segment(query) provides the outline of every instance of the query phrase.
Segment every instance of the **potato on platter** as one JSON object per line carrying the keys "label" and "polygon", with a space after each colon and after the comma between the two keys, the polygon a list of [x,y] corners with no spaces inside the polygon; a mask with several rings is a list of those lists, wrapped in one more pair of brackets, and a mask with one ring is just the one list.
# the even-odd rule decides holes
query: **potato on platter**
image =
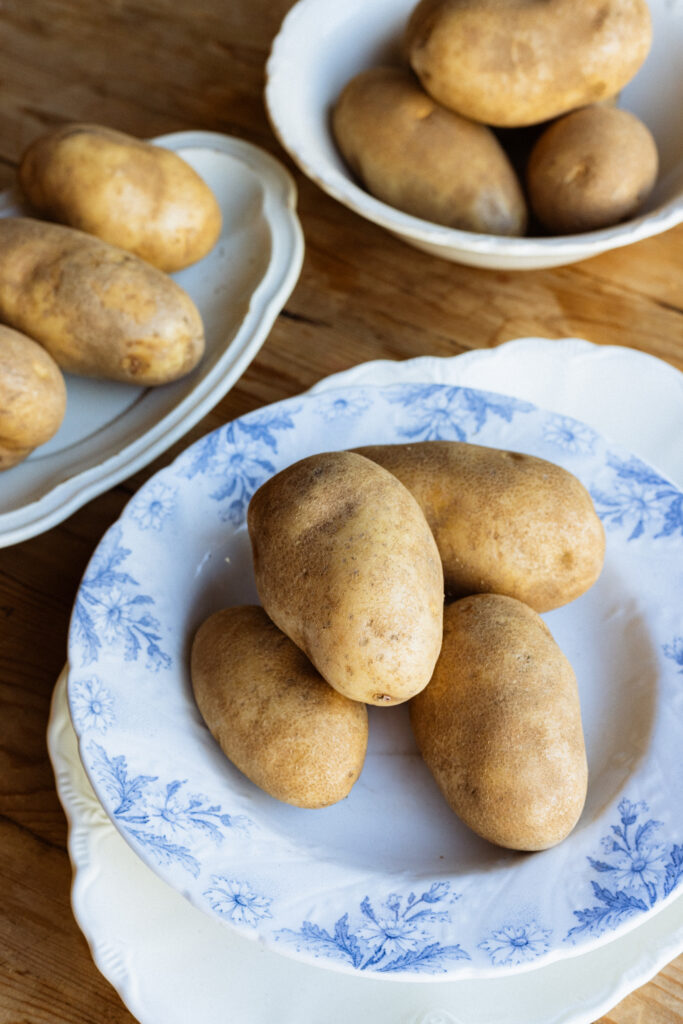
{"label": "potato on platter", "polygon": [[187,293],[165,274],[134,255],[75,229],[28,218],[0,218],[0,320],[32,337],[48,351],[63,370],[80,375],[110,379],[147,386],[167,383],[190,373],[204,352],[204,333],[200,314]]}
{"label": "potato on platter", "polygon": [[541,618],[526,605],[509,597],[482,594],[459,600],[445,608],[443,647],[431,682],[410,704],[411,724],[422,755],[451,809],[477,834],[497,845],[523,851],[543,850],[562,841],[574,827],[583,809],[587,788],[587,766],[577,685],[573,670]]}
{"label": "potato on platter", "polygon": [[646,0],[452,0],[421,0],[410,17],[406,34],[406,47],[411,65],[427,92],[443,105],[474,120],[498,127],[513,127],[539,123],[561,115],[573,109],[614,96],[638,71],[649,51],[652,35],[651,20]]}
{"label": "potato on platter", "polygon": [[258,594],[268,615],[306,654],[329,684],[351,699],[377,705],[399,704],[414,695],[428,683],[441,646],[443,606],[443,575],[437,548],[424,516],[415,499],[393,475],[364,457],[346,451],[309,456],[276,474],[255,492],[247,512]]}
{"label": "potato on platter", "polygon": [[249,779],[276,799],[301,807],[323,808],[346,797],[362,771],[367,745],[368,727],[366,706],[338,694],[321,677],[301,651],[272,622],[258,605],[226,608],[210,616],[197,630],[191,650],[191,677],[195,697],[202,716],[224,753]]}
{"label": "potato on platter", "polygon": [[26,458],[32,450],[48,441],[57,431],[63,419],[66,407],[66,387],[61,371],[50,355],[34,341],[12,328],[0,325],[0,471],[10,468]]}
{"label": "potato on platter", "polygon": [[409,489],[422,509],[434,535],[443,564],[446,592],[455,597],[475,593],[498,593],[517,598],[540,612],[567,604],[588,589],[598,579],[604,560],[605,532],[587,491],[576,477],[558,465],[533,456],[454,441],[429,441],[420,443],[362,447],[355,450],[390,471]]}
{"label": "potato on platter", "polygon": [[176,271],[196,262],[210,251],[219,237],[222,219],[221,210],[211,189],[189,164],[176,153],[109,128],[91,124],[66,124],[39,137],[25,151],[19,169],[19,180],[24,193],[38,214],[92,234],[109,243],[130,251],[166,272]]}
{"label": "potato on platter", "polygon": [[475,232],[500,235],[522,235],[526,224],[526,205],[517,176],[493,132],[444,108],[424,92],[409,71],[386,66],[362,72],[347,84],[336,104],[333,115],[333,131],[341,152],[352,171],[374,196],[396,208],[414,216],[450,227]]}
{"label": "potato on platter", "polygon": [[596,230],[619,222],[636,214],[654,186],[658,169],[657,147],[649,130],[634,114],[613,106],[593,105],[573,112],[556,121],[545,130],[532,149],[527,169],[527,182],[530,201],[536,215],[545,227],[558,234]]}

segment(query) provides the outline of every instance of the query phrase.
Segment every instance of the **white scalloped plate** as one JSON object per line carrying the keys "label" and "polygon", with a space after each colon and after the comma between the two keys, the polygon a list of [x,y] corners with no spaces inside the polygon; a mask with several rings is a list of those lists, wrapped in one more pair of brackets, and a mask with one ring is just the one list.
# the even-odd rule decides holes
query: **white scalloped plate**
{"label": "white scalloped plate", "polygon": [[[243,933],[296,957],[354,973],[371,972],[391,979],[458,978],[514,973],[575,955],[609,941],[667,905],[683,878],[683,799],[678,742],[683,714],[679,678],[683,647],[677,601],[683,569],[683,495],[638,458],[578,421],[508,396],[450,385],[399,383],[385,387],[351,387],[294,398],[258,410],[202,438],[145,484],[103,539],[86,570],[71,619],[69,698],[86,772],[110,818],[143,859],[197,905]],[[256,599],[244,516],[253,489],[278,470],[310,452],[439,437],[529,452],[562,464],[586,483],[608,530],[607,556],[601,579],[586,595],[544,617],[578,675],[591,780],[584,814],[572,834],[554,849],[525,856],[502,851],[477,838],[449,811],[417,753],[404,707],[370,710],[370,741],[364,771],[348,799],[322,811],[304,811],[276,802],[246,780],[223,756],[199,717],[188,680],[188,645],[199,622],[218,607]]]}
{"label": "white scalloped plate", "polygon": [[[0,547],[23,541],[54,526],[91,499],[149,463],[183,435],[221,399],[255,357],[297,281],[303,258],[303,236],[295,210],[296,192],[292,177],[276,159],[252,144],[214,132],[186,131],[155,138],[155,143],[177,151],[206,180],[217,196],[223,215],[223,230],[215,247],[202,261],[172,276],[190,294],[203,316],[207,350],[200,365],[184,379],[164,387],[142,389],[134,386],[67,375],[67,412],[59,433],[20,464],[0,476]],[[5,193],[0,202],[0,217],[30,214],[15,193]]]}
{"label": "white scalloped plate", "polygon": [[[683,900],[679,898],[629,933],[592,952],[521,975],[418,986],[399,983],[388,987],[369,978],[356,979],[288,960],[257,947],[195,909],[151,872],[129,848],[100,807],[83,771],[66,706],[65,680],[63,676],[54,698],[49,735],[49,746],[61,799],[70,822],[69,845],[74,868],[73,904],[75,915],[90,944],[98,966],[142,1024],[187,1024],[215,1024],[217,1007],[229,1008],[232,1017],[247,1024],[287,1024],[324,1019],[326,1024],[398,1024],[588,1024],[652,976],[683,949]],[[392,381],[398,371],[404,381],[428,379],[495,388],[501,378],[509,392],[552,406],[557,384],[568,385],[564,413],[579,416],[601,430],[605,413],[613,424],[613,435],[625,442],[617,426],[628,431],[632,418],[630,406],[619,399],[642,380],[639,403],[645,414],[636,452],[643,458],[654,462],[672,428],[679,437],[683,431],[682,377],[673,368],[629,349],[600,348],[574,340],[552,342],[530,339],[451,359],[368,364],[349,372],[348,384],[371,364],[375,382]],[[672,478],[683,482],[683,455],[679,447],[666,448],[658,466]],[[591,393],[607,372],[613,385],[598,408],[592,404]]]}

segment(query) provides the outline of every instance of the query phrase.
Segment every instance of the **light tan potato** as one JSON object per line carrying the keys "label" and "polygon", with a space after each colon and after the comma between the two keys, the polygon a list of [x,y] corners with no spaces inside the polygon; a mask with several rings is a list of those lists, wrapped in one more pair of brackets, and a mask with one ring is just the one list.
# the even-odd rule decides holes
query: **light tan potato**
{"label": "light tan potato", "polygon": [[377,68],[358,74],[343,90],[333,112],[333,131],[341,152],[352,171],[373,195],[394,207],[417,217],[462,230],[501,235],[522,235],[526,224],[526,205],[518,179],[504,151],[490,130],[448,111],[426,95],[409,72],[395,68]]}
{"label": "light tan potato", "polygon": [[443,647],[433,677],[426,689],[411,701],[411,724],[421,753],[450,807],[475,833],[500,846],[518,850],[543,850],[558,843],[570,833],[581,814],[587,791],[587,767],[577,685],[573,670],[541,618],[523,603],[500,595],[478,595],[452,603],[445,610]]}
{"label": "light tan potato", "polygon": [[594,105],[570,113],[547,128],[533,147],[527,169],[527,182],[530,201],[536,215],[545,227],[558,234],[588,231],[609,226],[634,215],[652,190],[658,172],[658,156],[655,142],[647,127],[635,115],[616,107]]}
{"label": "light tan potato", "polygon": [[248,527],[252,545],[257,589],[267,614],[307,655],[329,684],[351,699],[379,705],[397,704],[414,695],[428,683],[441,645],[443,602],[443,575],[436,545],[417,502],[394,476],[368,460],[349,452],[335,452],[307,457],[270,478],[252,497],[248,510]]}
{"label": "light tan potato", "polygon": [[209,252],[219,237],[222,219],[220,207],[211,189],[186,161],[174,152],[105,127],[89,124],[67,124],[42,135],[31,144],[23,155],[19,170],[19,180],[26,197],[39,215],[90,233],[109,243],[130,251],[166,272],[176,271],[196,262]]}
{"label": "light tan potato", "polygon": [[0,320],[31,336],[47,350],[63,370],[80,375],[107,378],[146,386],[163,384],[182,377],[195,367],[204,352],[204,336],[201,316],[187,293],[165,274],[131,254],[75,229],[26,218],[0,218]]}
{"label": "light tan potato", "polygon": [[635,75],[650,49],[652,29],[646,0],[444,0],[421,0],[413,11],[406,31],[406,47],[411,65],[426,90],[441,104],[471,119],[501,128],[536,124],[561,115],[572,109],[613,96]]}
{"label": "light tan potato", "polygon": [[391,472],[410,490],[425,513],[443,561],[446,592],[455,597],[475,593],[496,593],[516,597],[540,612],[564,605],[586,591],[598,578],[604,561],[605,534],[587,491],[576,477],[557,465],[532,456],[460,442],[432,441],[413,444],[364,447],[356,450]]}
{"label": "light tan potato", "polygon": [[66,407],[66,389],[64,379],[57,365],[50,355],[36,342],[17,331],[5,326],[0,326],[0,471],[7,469],[23,460],[38,446],[48,441],[57,431],[63,419]]}
{"label": "light tan potato", "polygon": [[273,625],[261,607],[255,606],[226,608],[210,616],[196,632],[191,653],[191,675],[194,694],[202,716],[224,753],[251,781],[277,799],[303,808],[323,808],[346,797],[361,773],[367,746],[368,726],[366,706],[338,694],[321,677],[299,649]]}

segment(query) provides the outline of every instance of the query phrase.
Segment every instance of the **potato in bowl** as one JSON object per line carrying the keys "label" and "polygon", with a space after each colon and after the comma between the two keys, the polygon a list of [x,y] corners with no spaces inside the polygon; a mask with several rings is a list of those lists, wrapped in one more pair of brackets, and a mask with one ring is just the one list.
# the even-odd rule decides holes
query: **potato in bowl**
{"label": "potato in bowl", "polygon": [[[381,64],[406,65],[403,44],[405,25],[415,5],[414,0],[375,0],[372,4],[351,0],[341,10],[329,0],[301,0],[288,14],[273,45],[267,69],[266,102],[271,124],[284,147],[307,176],[342,204],[418,248],[447,259],[475,266],[513,270],[566,265],[656,234],[683,221],[683,144],[673,102],[662,103],[663,95],[674,99],[683,93],[683,69],[679,57],[683,43],[683,22],[664,0],[654,0],[649,4],[653,28],[652,47],[642,67],[620,94],[619,103],[648,125],[659,150],[660,166],[659,180],[640,212],[623,223],[579,234],[516,238],[470,232],[438,225],[407,213],[369,194],[362,188],[334,144],[330,114],[346,83],[360,72]],[[315,48],[308,45],[312,35],[318,40]]]}

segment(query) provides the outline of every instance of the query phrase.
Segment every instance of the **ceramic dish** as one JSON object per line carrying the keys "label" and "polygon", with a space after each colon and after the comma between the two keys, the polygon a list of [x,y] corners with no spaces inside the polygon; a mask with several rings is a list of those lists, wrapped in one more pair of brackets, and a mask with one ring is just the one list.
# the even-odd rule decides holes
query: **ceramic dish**
{"label": "ceramic dish", "polygon": [[[295,285],[303,258],[302,232],[295,212],[296,192],[291,177],[275,159],[249,143],[212,132],[185,131],[153,140],[180,153],[210,185],[219,200],[224,220],[222,234],[213,250],[202,261],[172,276],[188,291],[200,310],[205,326],[207,352],[199,367],[184,379],[163,387],[146,389],[118,383],[67,376],[67,413],[59,432],[25,461],[3,474],[0,492],[0,547],[14,544],[51,528],[78,508],[156,458],[212,408],[242,374],[264,342],[275,319]],[[26,215],[27,211],[16,196],[6,193],[0,206],[0,216]]]}
{"label": "ceramic dish", "polygon": [[[680,883],[683,797],[678,749],[683,707],[678,697],[682,638],[674,595],[681,590],[681,494],[659,474],[585,425],[512,397],[445,385],[398,384],[384,388],[348,388],[290,400],[257,411],[203,438],[145,485],[103,539],[87,570],[75,604],[69,641],[69,699],[85,768],[110,818],[143,859],[191,901],[239,931],[290,955],[352,973],[371,972],[384,978],[473,977],[520,971],[593,948],[631,927],[666,904]],[[581,599],[545,617],[579,677],[591,781],[586,809],[574,833],[556,848],[526,857],[492,847],[469,832],[448,810],[415,750],[404,707],[370,710],[370,742],[364,771],[348,800],[319,812],[301,811],[268,798],[231,766],[211,739],[192,701],[187,670],[188,644],[198,624],[219,606],[256,601],[244,515],[252,490],[273,473],[311,451],[438,436],[530,452],[563,464],[588,485],[608,532],[608,553],[602,579]]]}
{"label": "ceramic dish", "polygon": [[[430,985],[395,984],[390,988],[367,977],[356,979],[281,958],[246,940],[199,911],[146,867],[110,823],[85,776],[66,704],[66,672],[55,689],[48,740],[59,793],[69,821],[69,848],[74,870],[72,901],[76,918],[90,944],[97,965],[142,1024],[185,1024],[191,1015],[194,1024],[215,1024],[217,1007],[229,1007],[232,1017],[247,1024],[299,1024],[300,1020],[345,1024],[349,1019],[364,1024],[589,1024],[652,976],[683,949],[683,902],[680,897],[629,933],[591,952],[522,975]],[[449,359],[429,358],[366,364],[318,384],[317,389],[353,383],[371,369],[373,384],[411,381],[497,387],[501,382],[517,396],[554,407],[556,393],[566,414],[578,416],[602,431],[606,416],[613,436],[626,443],[633,419],[629,395],[637,386],[642,415],[637,453],[650,462],[660,457],[660,469],[676,481],[683,482],[683,454],[679,446],[665,443],[683,431],[682,375],[667,364],[630,349],[595,346],[580,340],[523,339]],[[597,387],[601,396],[598,403],[592,398]],[[613,387],[603,389],[606,374]]]}
{"label": "ceramic dish", "polygon": [[400,41],[405,23],[417,0],[348,0],[343,5],[330,0],[301,0],[288,13],[275,40],[267,68],[266,104],[274,131],[295,162],[320,187],[349,208],[419,248],[454,261],[487,268],[527,269],[565,265],[657,234],[683,221],[683,142],[678,113],[683,95],[683,20],[680,3],[669,0],[650,0],[654,29],[653,47],[642,68],[621,94],[620,104],[639,116],[652,131],[660,152],[660,177],[642,215],[613,227],[573,236],[536,238],[507,238],[447,228],[413,217],[376,199],[358,185],[338,153],[329,128],[330,109],[345,84],[357,72],[380,63],[400,61]]}

